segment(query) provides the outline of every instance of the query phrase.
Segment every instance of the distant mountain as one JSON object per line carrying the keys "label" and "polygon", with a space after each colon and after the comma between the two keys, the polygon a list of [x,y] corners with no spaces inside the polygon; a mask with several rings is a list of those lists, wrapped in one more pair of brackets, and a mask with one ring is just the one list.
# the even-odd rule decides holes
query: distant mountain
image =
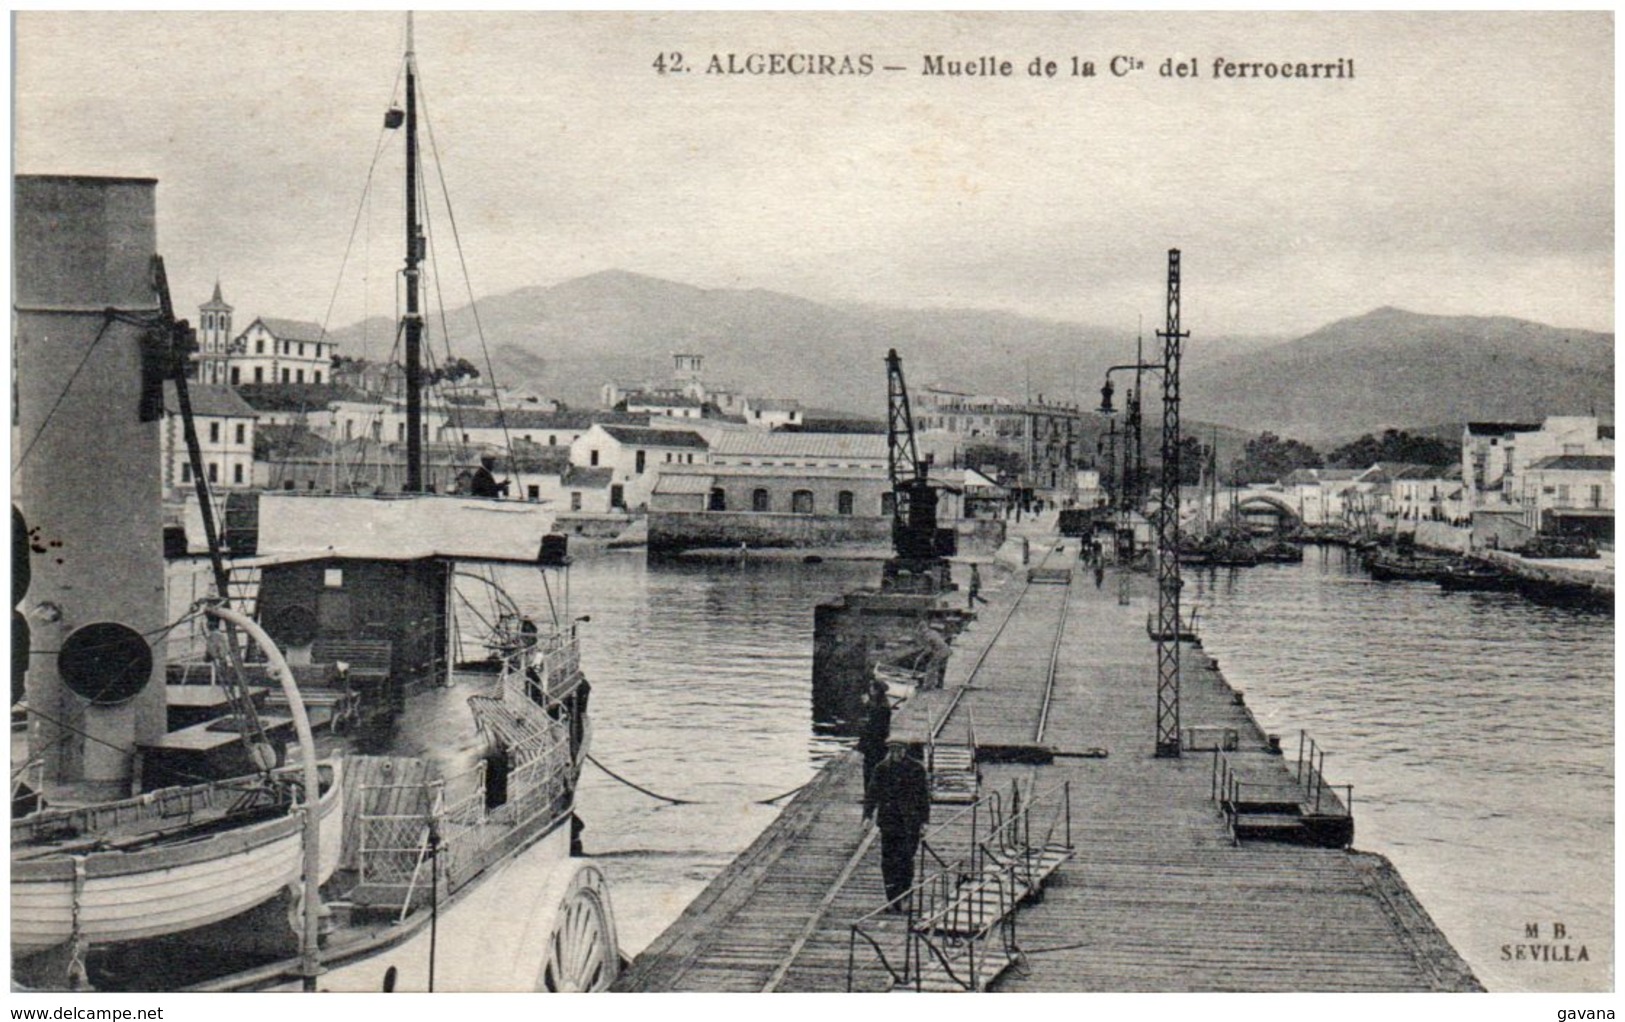
{"label": "distant mountain", "polygon": [[[885,351],[897,347],[911,391],[933,384],[980,393],[1097,405],[1105,368],[1135,361],[1133,329],[1062,322],[978,309],[906,309],[874,304],[822,303],[767,290],[709,289],[622,271],[607,271],[553,285],[529,287],[480,300],[479,315],[499,383],[528,387],[580,407],[595,405],[604,382],[670,379],[673,352],[703,354],[706,378],[756,396],[793,397],[808,405],[873,417],[885,414]],[[1210,337],[1196,329],[1182,365],[1183,416],[1254,434],[1265,429],[1318,444],[1384,428],[1487,419],[1539,419],[1544,415],[1590,409],[1612,415],[1613,337],[1510,319],[1431,316],[1385,308],[1328,325],[1302,338]],[[446,313],[454,351],[486,371],[470,308]],[[1147,379],[1146,435],[1160,422],[1155,377]],[[347,352],[356,351],[361,323],[333,334]],[[1148,325],[1144,356],[1159,361],[1161,343]],[[393,325],[377,319],[368,325],[371,337],[393,336]],[[430,319],[433,351],[445,352],[437,315]],[[1130,379],[1117,375],[1119,408]]]}
{"label": "distant mountain", "polygon": [[1383,429],[1475,420],[1538,420],[1549,414],[1584,414],[1593,409],[1611,419],[1613,407],[1614,350],[1612,334],[1562,329],[1513,318],[1424,315],[1386,307],[1330,324],[1298,340],[1249,353],[1192,371],[1182,393],[1187,413],[1256,432],[1264,429],[1317,444]]}
{"label": "distant mountain", "polygon": [[[596,404],[600,387],[609,380],[669,379],[673,352],[704,354],[706,378],[760,396],[793,397],[808,405],[883,417],[886,391],[884,357],[888,348],[898,348],[911,389],[936,384],[983,393],[1095,404],[1105,367],[1134,360],[1133,330],[1079,325],[979,310],[891,308],[879,305],[823,304],[767,290],[707,289],[622,271],[607,271],[545,287],[530,287],[480,300],[479,318],[499,381],[512,386],[525,385],[578,406]],[[454,350],[487,371],[467,307],[446,314]],[[1206,340],[1190,364],[1204,364],[1279,342],[1258,337]],[[344,351],[355,351],[362,324],[333,333]],[[394,328],[385,320],[366,324],[370,337],[391,337]],[[438,317],[433,317],[430,333],[439,334]],[[444,342],[436,338],[432,349],[444,352]],[[1157,341],[1147,339],[1148,358]]]}

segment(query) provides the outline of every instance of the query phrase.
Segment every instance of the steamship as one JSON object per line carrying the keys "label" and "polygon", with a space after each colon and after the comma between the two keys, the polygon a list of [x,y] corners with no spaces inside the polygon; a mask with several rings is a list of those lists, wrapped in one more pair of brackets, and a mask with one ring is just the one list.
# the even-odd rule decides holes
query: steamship
{"label": "steamship", "polygon": [[[455,651],[460,552],[441,538],[413,543],[358,527],[326,533],[311,549],[255,559],[253,597],[234,594],[216,542],[211,542],[215,594],[166,622],[158,422],[165,380],[177,386],[184,416],[190,328],[174,318],[156,242],[154,180],[25,175],[15,180],[14,634],[14,705],[26,708],[25,744],[14,741],[11,892],[13,983],[46,989],[343,990],[606,990],[622,967],[607,882],[596,866],[574,856],[574,796],[590,737],[576,625],[562,601],[533,618],[514,608],[487,672],[460,671]],[[536,564],[550,593],[568,594],[569,556],[563,536],[540,536]],[[209,621],[198,656],[166,656],[167,642],[195,617]],[[413,140],[415,65],[409,43],[405,64],[407,138]],[[200,509],[212,506],[195,463]]]}

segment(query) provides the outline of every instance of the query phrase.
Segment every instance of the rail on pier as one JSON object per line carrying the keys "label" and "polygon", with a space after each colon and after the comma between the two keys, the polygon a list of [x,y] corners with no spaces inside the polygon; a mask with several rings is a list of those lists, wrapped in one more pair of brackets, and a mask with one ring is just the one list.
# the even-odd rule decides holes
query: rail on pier
{"label": "rail on pier", "polygon": [[1070,781],[1064,781],[1037,795],[1014,780],[1008,793],[992,791],[930,828],[919,844],[916,875],[923,877],[897,901],[869,912],[851,924],[848,944],[847,991],[853,990],[860,952],[876,960],[889,976],[892,989],[921,992],[984,991],[1015,959],[1019,951],[1016,939],[1017,908],[1039,896],[1047,879],[1074,854]]}

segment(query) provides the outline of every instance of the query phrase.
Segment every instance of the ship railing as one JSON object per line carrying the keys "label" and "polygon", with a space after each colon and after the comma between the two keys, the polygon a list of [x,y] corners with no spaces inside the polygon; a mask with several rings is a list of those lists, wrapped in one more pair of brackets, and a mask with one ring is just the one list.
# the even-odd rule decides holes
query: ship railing
{"label": "ship railing", "polygon": [[573,630],[531,637],[504,654],[502,658],[502,673],[505,687],[510,688],[539,705],[546,706],[557,701],[580,670],[580,651],[578,638]]}
{"label": "ship railing", "polygon": [[504,784],[492,785],[491,763],[483,762],[455,778],[397,785],[369,785],[362,787],[363,806],[399,807],[395,811],[359,813],[359,883],[377,891],[397,890],[403,913],[427,893],[431,876],[442,892],[453,893],[492,864],[541,835],[551,824],[567,816],[572,805],[574,771],[567,733],[553,729],[551,740],[524,753],[521,761],[507,769]]}
{"label": "ship railing", "polygon": [[1353,797],[1353,784],[1332,785],[1327,782],[1324,775],[1325,751],[1301,729],[1296,777],[1303,794],[1306,813],[1318,816],[1347,817],[1352,815]]}

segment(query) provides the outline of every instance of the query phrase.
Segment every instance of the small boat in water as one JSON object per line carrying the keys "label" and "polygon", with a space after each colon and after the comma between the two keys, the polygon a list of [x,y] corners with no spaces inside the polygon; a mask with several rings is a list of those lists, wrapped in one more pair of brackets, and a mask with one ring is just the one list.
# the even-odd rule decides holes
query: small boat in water
{"label": "small boat in water", "polygon": [[1435,581],[1449,565],[1448,561],[1429,557],[1411,556],[1393,552],[1374,552],[1365,559],[1364,563],[1372,579],[1379,581]]}
{"label": "small boat in water", "polygon": [[1449,591],[1511,591],[1517,589],[1517,580],[1515,576],[1492,565],[1477,561],[1466,561],[1448,567],[1438,574],[1437,580],[1442,589]]}

